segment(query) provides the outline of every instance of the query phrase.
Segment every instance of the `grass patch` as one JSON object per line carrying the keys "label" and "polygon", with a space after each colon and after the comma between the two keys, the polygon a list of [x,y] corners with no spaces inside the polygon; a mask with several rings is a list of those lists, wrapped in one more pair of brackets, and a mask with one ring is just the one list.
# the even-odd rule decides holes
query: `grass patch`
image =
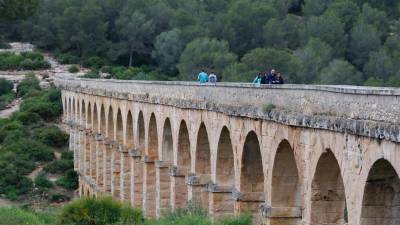
{"label": "grass patch", "polygon": [[274,109],[277,107],[273,104],[271,103],[269,103],[262,106],[262,112],[268,114]]}

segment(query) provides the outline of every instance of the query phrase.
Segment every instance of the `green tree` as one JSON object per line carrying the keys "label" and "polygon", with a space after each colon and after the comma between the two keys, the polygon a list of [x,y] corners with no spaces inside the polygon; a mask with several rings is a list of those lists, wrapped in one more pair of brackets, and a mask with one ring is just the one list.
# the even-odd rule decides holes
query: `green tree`
{"label": "green tree", "polygon": [[180,32],[177,28],[172,30],[168,31],[162,33],[156,37],[156,40],[154,45],[154,49],[152,53],[153,58],[155,58],[159,64],[161,71],[170,74],[176,73],[176,65],[183,50],[185,45]]}
{"label": "green tree", "polygon": [[264,72],[267,70],[274,69],[280,71],[285,78],[287,80],[292,82],[296,80],[297,65],[292,56],[288,51],[275,49],[271,48],[256,48],[251,51],[242,57],[241,63],[234,64],[230,66],[225,70],[224,75],[225,79],[229,81],[240,81],[249,82],[253,80],[256,75],[260,72]]}
{"label": "green tree", "polygon": [[220,41],[216,39],[204,38],[200,38],[192,41],[193,42],[188,43],[180,58],[180,63],[179,61],[178,67],[181,77],[186,80],[190,80],[197,79],[197,74],[201,68],[206,68],[212,70],[221,78],[222,73],[226,67],[232,64],[237,60],[237,56],[229,51],[229,47],[227,41]]}
{"label": "green tree", "polygon": [[386,36],[389,29],[389,24],[386,13],[377,9],[371,7],[369,4],[365,3],[362,7],[361,16],[360,14],[360,19],[364,20],[368,24],[372,25],[378,30],[381,37],[385,37]]}
{"label": "green tree", "polygon": [[68,50],[75,53],[82,58],[88,56],[105,53],[107,46],[107,42],[105,34],[107,29],[108,24],[102,18],[102,10],[95,0],[90,0],[86,1],[83,1],[66,7],[62,14],[57,20],[60,29],[59,34],[61,46],[62,50]]}
{"label": "green tree", "polygon": [[6,94],[10,93],[12,91],[13,87],[13,86],[12,82],[9,81],[3,78],[0,78],[0,96]]}
{"label": "green tree", "polygon": [[324,12],[328,6],[333,0],[305,0],[304,7],[303,11],[306,16],[318,16],[324,13]]}
{"label": "green tree", "polygon": [[269,47],[280,48],[285,48],[296,49],[300,44],[300,35],[302,27],[302,23],[293,15],[288,15],[283,19],[273,18],[268,21],[263,27],[265,47]]}
{"label": "green tree", "polygon": [[129,55],[129,67],[132,67],[133,55],[135,53],[139,53],[137,54],[146,53],[149,51],[149,44],[152,43],[148,40],[152,37],[154,30],[154,26],[151,20],[147,19],[145,15],[138,11],[135,11],[132,15],[130,11],[126,10],[127,11],[123,11],[116,23],[120,34],[123,39],[123,49],[125,49]]}
{"label": "green tree", "polygon": [[370,53],[368,62],[365,64],[364,68],[364,72],[367,77],[374,77],[379,78],[384,80],[388,80],[390,76],[394,75],[395,73],[395,69],[394,64],[390,56],[386,51],[385,49],[379,49],[378,51]]}
{"label": "green tree", "polygon": [[344,25],[338,17],[332,13],[327,12],[322,15],[318,17],[311,17],[306,25],[307,39],[314,38],[318,38],[328,44],[333,48],[334,54],[336,56],[343,56],[345,49],[345,38]]}
{"label": "green tree", "polygon": [[251,49],[262,46],[263,42],[262,27],[269,19],[276,17],[277,13],[269,4],[262,1],[240,0],[236,0],[231,6],[224,16],[224,21],[225,25],[222,31],[222,38],[228,41],[231,47],[232,51],[240,55],[242,55]]}
{"label": "green tree", "polygon": [[4,0],[0,1],[0,21],[4,20],[8,21],[22,19],[26,18],[32,15],[35,11],[38,5],[39,1],[40,0]]}
{"label": "green tree", "polygon": [[301,8],[302,3],[303,5],[303,0],[269,0],[270,4],[276,9],[280,17],[283,18],[288,14],[288,12],[295,8]]}
{"label": "green tree", "polygon": [[337,1],[333,1],[332,3],[327,10],[328,13],[331,13],[337,16],[344,23],[346,32],[350,31],[352,27],[360,13],[360,10],[358,5],[350,0],[339,0]]}
{"label": "green tree", "polygon": [[322,70],[321,75],[320,81],[322,84],[343,85],[358,85],[362,84],[362,75],[353,65],[346,61],[341,59],[334,59],[334,60],[330,62],[328,66]]}
{"label": "green tree", "polygon": [[332,49],[329,45],[319,39],[315,39],[311,38],[305,47],[296,51],[294,54],[300,64],[298,72],[298,81],[301,83],[312,83],[316,81],[319,77],[321,71],[331,60],[333,56]]}
{"label": "green tree", "polygon": [[349,46],[347,50],[347,57],[349,61],[356,65],[358,69],[362,69],[364,65],[368,60],[370,52],[376,51],[380,48],[381,44],[379,34],[376,28],[372,25],[368,24],[363,20],[358,20],[358,21],[353,28],[351,32]]}

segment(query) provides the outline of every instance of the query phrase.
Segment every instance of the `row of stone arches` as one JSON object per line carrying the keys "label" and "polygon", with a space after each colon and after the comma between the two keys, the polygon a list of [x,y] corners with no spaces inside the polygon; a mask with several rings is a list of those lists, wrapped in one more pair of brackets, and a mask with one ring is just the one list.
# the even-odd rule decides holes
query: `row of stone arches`
{"label": "row of stone arches", "polygon": [[[195,199],[208,208],[211,213],[219,211],[221,215],[228,215],[241,210],[250,210],[256,215],[259,211],[260,204],[268,202],[265,213],[271,224],[295,224],[304,219],[305,202],[309,202],[310,206],[309,215],[310,224],[338,223],[346,223],[350,216],[347,208],[345,187],[342,175],[343,172],[335,154],[329,149],[324,149],[317,163],[312,176],[311,189],[311,195],[305,199],[304,191],[304,174],[300,171],[295,150],[288,140],[282,140],[279,144],[272,161],[271,187],[266,187],[265,163],[259,136],[256,131],[251,130],[245,134],[239,162],[234,161],[238,158],[233,146],[231,131],[227,126],[223,126],[217,139],[216,160],[212,160],[212,152],[209,135],[206,124],[202,122],[195,133],[197,141],[193,142],[190,136],[190,128],[185,120],[180,120],[175,125],[169,117],[161,120],[162,126],[157,125],[156,112],[151,112],[147,123],[143,111],[139,112],[136,120],[129,109],[124,120],[123,111],[119,107],[114,115],[112,105],[107,107],[96,103],[64,99],[64,111],[68,118],[77,118],[82,121],[92,129],[130,148],[137,147],[149,163],[145,163],[143,169],[144,174],[143,178],[147,185],[143,199],[149,215],[156,215],[157,201],[165,200],[160,204],[165,208],[183,206],[188,198]],[[399,221],[400,215],[396,209],[400,207],[399,198],[399,177],[390,162],[384,159],[379,159],[372,165],[365,185],[361,210],[360,224],[394,224]],[[203,180],[212,182],[218,191],[213,192],[205,189]],[[178,172],[173,176],[169,176],[170,180],[161,182],[159,177],[171,174],[171,166]],[[212,176],[212,162],[216,162],[215,176]],[[176,138],[174,138],[174,126],[179,127]],[[157,166],[156,161],[161,162],[168,167]],[[222,206],[218,205],[216,199],[223,199]],[[281,217],[278,213],[285,213],[291,217]],[[237,169],[240,175],[234,175],[238,165],[242,165]],[[191,144],[195,145],[196,150],[192,151]],[[192,185],[188,188],[188,178]],[[163,199],[159,196],[170,196]],[[174,148],[178,149],[174,156]],[[269,195],[264,194],[269,189]],[[159,168],[169,168],[163,170]]]}

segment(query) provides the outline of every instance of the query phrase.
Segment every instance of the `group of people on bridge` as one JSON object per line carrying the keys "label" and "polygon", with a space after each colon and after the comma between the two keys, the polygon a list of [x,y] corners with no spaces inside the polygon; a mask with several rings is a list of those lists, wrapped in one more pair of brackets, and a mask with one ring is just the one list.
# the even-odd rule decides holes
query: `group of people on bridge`
{"label": "group of people on bridge", "polygon": [[[259,72],[258,74],[255,78],[252,83],[258,86],[261,84],[284,84],[284,80],[280,72],[278,72],[273,69],[269,70],[271,71]],[[215,85],[218,80],[217,77],[213,71],[211,71],[208,75],[205,69],[202,69],[198,75],[197,80],[201,83],[199,84],[204,85],[207,83],[213,84]]]}
{"label": "group of people on bridge", "polygon": [[213,71],[211,71],[209,75],[206,73],[204,69],[202,69],[198,75],[198,80],[202,86],[203,85],[207,83],[207,82],[211,84],[216,84],[217,80],[217,77]]}
{"label": "group of people on bridge", "polygon": [[264,84],[284,84],[284,80],[280,72],[278,72],[273,69],[269,70],[271,71],[259,72],[258,74],[253,81],[253,84],[257,85]]}

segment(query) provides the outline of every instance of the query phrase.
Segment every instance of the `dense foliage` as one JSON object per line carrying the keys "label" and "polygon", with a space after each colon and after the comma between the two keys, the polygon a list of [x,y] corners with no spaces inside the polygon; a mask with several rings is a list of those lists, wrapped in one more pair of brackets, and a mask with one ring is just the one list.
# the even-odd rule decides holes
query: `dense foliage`
{"label": "dense foliage", "polygon": [[50,64],[44,59],[43,55],[37,52],[26,52],[19,54],[7,52],[0,52],[0,70],[32,70],[45,69],[50,68]]}
{"label": "dense foliage", "polygon": [[[59,60],[65,63],[78,63],[96,69],[86,77],[100,77],[98,70],[111,71],[111,77],[122,79],[179,79],[192,80],[202,66],[213,71],[224,81],[251,81],[258,71],[274,68],[282,72],[287,81],[297,83],[350,84],[385,85],[400,85],[400,66],[396,63],[400,58],[400,1],[352,0],[181,0],[90,0],[86,1],[72,0],[56,0],[52,1],[40,0],[38,9],[29,20],[14,22],[11,26],[8,22],[2,29],[8,38],[31,41],[41,48],[56,52]],[[113,66],[131,66],[137,67],[129,69],[118,67],[112,71]]]}
{"label": "dense foliage", "polygon": [[56,224],[56,217],[54,213],[44,212],[38,212],[27,210],[22,209],[17,207],[0,207],[0,225],[52,225]]}
{"label": "dense foliage", "polygon": [[158,219],[145,219],[140,209],[135,209],[116,201],[109,197],[101,198],[84,198],[76,200],[63,207],[61,210],[49,211],[39,211],[29,210],[13,207],[0,207],[0,225],[178,225],[251,225],[251,216],[247,213],[237,217],[233,216],[212,221],[207,215],[204,209],[190,202],[186,208],[178,209]]}
{"label": "dense foliage", "polygon": [[61,213],[59,217],[60,224],[71,225],[104,225],[115,224],[119,223],[121,224],[137,225],[142,224],[143,219],[144,221],[143,215],[140,209],[134,209],[130,207],[124,205],[119,202],[112,200],[112,198],[102,198],[98,199],[90,198],[82,198],[65,206]]}
{"label": "dense foliage", "polygon": [[[49,90],[41,90],[38,84],[38,80],[32,75],[27,75],[18,88],[18,95],[23,96],[23,102],[19,111],[14,114],[11,118],[4,119],[0,119],[0,194],[4,194],[11,200],[17,199],[21,196],[32,192],[34,186],[45,188],[50,188],[53,184],[48,180],[44,174],[40,174],[34,181],[27,177],[36,167],[39,164],[46,164],[54,161],[54,151],[63,148],[68,142],[68,136],[58,128],[50,124],[56,120],[61,113],[62,108],[61,103],[60,91],[53,88]],[[64,160],[68,161],[63,167],[65,175],[59,179],[63,181],[60,185],[69,189],[77,188],[77,176],[73,170],[73,163],[70,154],[63,154],[60,160]]]}
{"label": "dense foliage", "polygon": [[4,109],[7,105],[11,103],[15,96],[12,92],[13,87],[13,83],[3,78],[0,78],[0,110]]}

